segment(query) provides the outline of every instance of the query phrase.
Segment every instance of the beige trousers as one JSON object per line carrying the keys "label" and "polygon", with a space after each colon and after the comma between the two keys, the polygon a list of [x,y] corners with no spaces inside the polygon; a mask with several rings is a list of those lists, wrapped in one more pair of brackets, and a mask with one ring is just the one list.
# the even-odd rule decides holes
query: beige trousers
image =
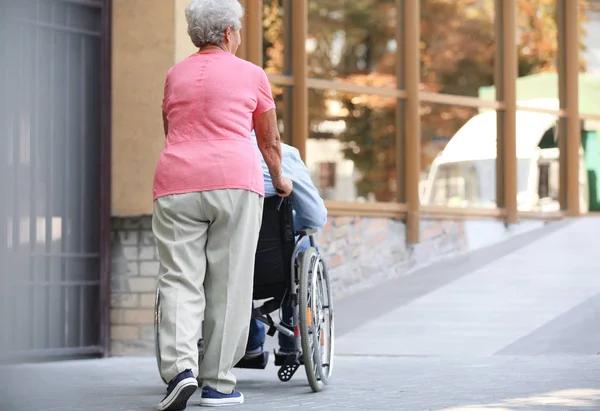
{"label": "beige trousers", "polygon": [[[248,335],[252,304],[253,270],[257,243],[262,217],[263,198],[257,194],[246,190],[226,189],[174,195],[159,198],[154,202],[153,230],[157,240],[160,262],[158,285],[160,291],[162,315],[159,327],[160,371],[162,378],[168,382],[184,370],[189,369],[206,385],[223,393],[231,393],[237,381],[230,369],[244,356]],[[200,338],[204,338],[205,348],[204,360],[199,366],[197,343]]]}

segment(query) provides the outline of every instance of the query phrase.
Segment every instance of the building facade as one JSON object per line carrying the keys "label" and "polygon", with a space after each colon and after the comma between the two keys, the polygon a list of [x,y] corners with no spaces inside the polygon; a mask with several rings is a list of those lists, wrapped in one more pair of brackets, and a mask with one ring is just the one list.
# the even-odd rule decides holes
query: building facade
{"label": "building facade", "polygon": [[[246,13],[239,56],[265,68],[273,89],[283,140],[299,148],[327,205],[331,219],[318,238],[331,268],[337,298],[405,273],[420,264],[482,246],[548,220],[577,215],[594,207],[582,207],[595,185],[597,138],[593,132],[600,113],[584,99],[587,87],[580,86],[586,66],[578,48],[587,2],[558,0],[554,3],[514,0],[455,1],[377,0],[340,2],[324,0],[242,0]],[[20,47],[5,49],[14,61],[9,77],[17,106],[3,102],[7,154],[2,182],[12,201],[3,203],[8,241],[2,246],[5,273],[23,269],[29,279],[21,285],[23,276],[5,275],[7,284],[20,289],[21,314],[29,325],[20,335],[5,341],[7,347],[21,346],[28,355],[49,356],[147,354],[153,353],[153,310],[158,260],[151,228],[153,171],[164,140],[160,111],[165,73],[175,63],[195,52],[186,32],[184,12],[188,0],[26,0],[2,17]],[[519,82],[553,74],[555,94],[523,96]],[[532,114],[539,115],[539,130],[524,129]],[[468,149],[455,149],[461,156],[448,159],[459,141]],[[34,50],[27,61],[19,49]],[[522,141],[534,141],[521,150]]]}

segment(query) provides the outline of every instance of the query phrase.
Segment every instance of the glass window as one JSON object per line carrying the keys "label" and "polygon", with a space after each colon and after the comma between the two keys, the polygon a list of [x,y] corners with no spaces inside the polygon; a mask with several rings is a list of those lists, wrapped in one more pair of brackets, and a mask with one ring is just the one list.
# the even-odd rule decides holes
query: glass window
{"label": "glass window", "polygon": [[[432,188],[428,204],[438,206],[459,207],[496,208],[496,159],[476,159],[474,160],[445,163],[438,167],[432,180]],[[526,193],[529,186],[529,181],[532,159],[519,159],[517,162],[518,174],[517,189],[518,193]]]}
{"label": "glass window", "polygon": [[288,114],[290,110],[292,103],[290,100],[292,96],[291,87],[276,85],[271,83],[271,89],[273,97],[275,101],[278,127],[282,141],[288,144],[292,144],[291,127],[289,124],[291,120],[291,116]]}
{"label": "glass window", "polygon": [[343,93],[332,90],[309,90],[309,138],[307,142],[307,164],[323,198],[336,201],[387,202],[395,202],[396,194],[395,148],[395,110],[396,102],[394,98]]}
{"label": "glass window", "polygon": [[308,36],[306,45],[308,56],[308,72],[310,77],[327,78],[347,78],[359,84],[367,84],[378,86],[396,87],[395,73],[397,44],[395,38],[397,16],[395,0],[308,0]]}
{"label": "glass window", "polygon": [[480,87],[494,85],[494,58],[495,54],[494,21],[494,1],[466,1],[420,0],[421,54],[421,77],[424,91],[477,97]]}
{"label": "glass window", "polygon": [[582,37],[581,40],[584,49],[581,63],[584,68],[585,73],[579,74],[579,88],[580,92],[579,101],[579,109],[582,114],[600,115],[600,104],[597,97],[600,92],[600,76],[597,75],[600,70],[600,3],[596,1],[588,1],[588,7],[584,7],[580,8],[580,12],[585,14],[580,21],[583,21],[584,30],[579,32]]}
{"label": "glass window", "polygon": [[421,103],[421,200],[424,205],[496,208],[495,178],[496,156],[496,113],[492,111],[480,112],[478,108],[432,103]]}
{"label": "glass window", "polygon": [[[558,53],[557,20],[557,1],[529,0],[517,0],[516,36],[518,63],[517,99],[520,105],[525,105],[547,109],[559,110],[558,95],[558,77],[557,73]],[[580,21],[580,39],[582,50],[592,50],[598,42],[591,33],[587,33],[583,17]],[[477,95],[482,99],[491,100],[495,99],[496,91],[492,81],[489,85],[481,84]],[[588,89],[589,96],[594,95],[594,88],[598,91],[598,85],[585,79],[586,75],[582,73],[580,79],[580,90]],[[580,110],[585,113],[588,108],[598,107],[593,97],[586,98],[585,93],[580,95]],[[581,51],[580,68],[582,72],[589,68],[586,57],[590,55]],[[583,0],[572,0],[581,2],[581,11],[586,8]],[[568,47],[578,47],[578,45],[569,45]]]}
{"label": "glass window", "polygon": [[[550,158],[542,158],[538,161],[537,168],[538,175],[537,196],[537,203],[533,209],[536,211],[546,212],[547,211],[560,211],[559,196],[559,182],[560,178],[559,173],[559,162],[558,157],[552,158],[554,156],[546,156]],[[553,152],[558,153],[557,149],[553,149]]]}
{"label": "glass window", "polygon": [[263,0],[263,67],[268,74],[281,74],[287,71],[288,67],[286,67],[284,57],[284,45],[285,37],[288,33],[289,27],[286,27],[284,21],[284,13],[283,0]]}
{"label": "glass window", "polygon": [[[421,110],[422,127],[421,146],[422,150],[420,191],[422,204],[439,206],[495,208],[496,202],[497,113],[493,110],[432,103],[422,103]],[[555,116],[549,114],[518,110],[516,114],[517,192],[517,206],[520,211],[547,211],[557,207],[558,185],[558,168],[559,150],[556,146],[556,137]]]}

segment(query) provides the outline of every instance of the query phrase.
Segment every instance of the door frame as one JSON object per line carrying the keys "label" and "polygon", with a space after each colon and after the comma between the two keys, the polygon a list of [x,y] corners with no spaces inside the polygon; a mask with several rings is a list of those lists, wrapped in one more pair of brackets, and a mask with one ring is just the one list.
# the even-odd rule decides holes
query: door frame
{"label": "door frame", "polygon": [[112,0],[102,0],[101,42],[100,101],[100,183],[100,283],[100,325],[99,341],[102,357],[110,356],[110,344],[111,338],[110,334],[111,286],[111,191],[112,163],[111,158],[112,142],[111,103],[112,39]]}

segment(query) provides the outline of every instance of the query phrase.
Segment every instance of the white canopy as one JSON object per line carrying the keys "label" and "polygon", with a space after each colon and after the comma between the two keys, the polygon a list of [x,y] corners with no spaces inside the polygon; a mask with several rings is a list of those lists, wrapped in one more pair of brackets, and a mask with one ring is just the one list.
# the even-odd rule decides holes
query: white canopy
{"label": "white canopy", "polygon": [[[496,158],[496,143],[497,131],[495,111],[486,111],[474,117],[461,127],[448,143],[438,159],[442,162],[452,162],[479,159],[491,159]],[[545,132],[555,124],[556,116],[551,114],[539,113],[517,110],[516,117],[516,132],[517,154],[518,159],[531,157],[537,148]],[[557,102],[553,99],[542,99],[537,101],[519,102],[521,106],[534,106],[549,109],[557,109]]]}

